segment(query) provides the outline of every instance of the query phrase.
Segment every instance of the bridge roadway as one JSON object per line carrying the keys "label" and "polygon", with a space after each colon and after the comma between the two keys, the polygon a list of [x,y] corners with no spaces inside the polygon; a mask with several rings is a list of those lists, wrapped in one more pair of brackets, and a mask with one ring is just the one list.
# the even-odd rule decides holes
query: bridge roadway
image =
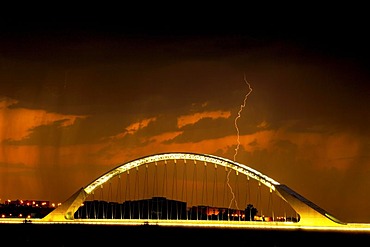
{"label": "bridge roadway", "polygon": [[0,224],[61,224],[66,225],[70,224],[87,225],[106,225],[129,226],[143,226],[148,225],[168,227],[214,228],[221,229],[234,229],[269,230],[295,230],[333,232],[362,233],[370,234],[370,223],[354,223],[340,224],[333,226],[318,226],[304,225],[292,222],[271,222],[249,221],[221,221],[199,220],[154,220],[142,219],[143,220],[133,219],[76,219],[69,221],[45,221],[39,218],[28,219],[14,218],[4,218],[0,220]]}

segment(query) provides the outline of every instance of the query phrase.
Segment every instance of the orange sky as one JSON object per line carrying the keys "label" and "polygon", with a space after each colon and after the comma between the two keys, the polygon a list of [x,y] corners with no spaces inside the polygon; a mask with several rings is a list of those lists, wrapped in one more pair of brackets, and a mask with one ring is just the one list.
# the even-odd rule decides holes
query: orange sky
{"label": "orange sky", "polygon": [[104,25],[60,23],[27,22],[3,26],[0,42],[0,194],[1,202],[8,199],[36,199],[62,202],[73,193],[107,171],[127,161],[157,153],[176,151],[207,153],[233,159],[237,138],[234,122],[248,89],[244,75],[253,89],[239,118],[240,144],[237,160],[287,185],[342,220],[352,222],[370,222],[370,198],[369,115],[370,95],[368,49],[366,39],[354,29],[335,29],[330,33],[309,30],[293,33],[289,30],[223,29],[149,30],[127,30],[116,24],[106,29]]}

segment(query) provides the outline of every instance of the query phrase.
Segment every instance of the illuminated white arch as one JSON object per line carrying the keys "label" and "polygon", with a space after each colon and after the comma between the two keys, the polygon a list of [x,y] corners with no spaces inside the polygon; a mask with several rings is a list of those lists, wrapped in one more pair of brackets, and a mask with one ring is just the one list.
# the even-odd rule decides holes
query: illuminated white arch
{"label": "illuminated white arch", "polygon": [[243,174],[258,181],[268,187],[289,204],[298,214],[300,218],[300,224],[311,225],[329,225],[344,224],[336,219],[324,210],[297,193],[285,185],[281,184],[273,179],[250,167],[228,159],[212,155],[182,152],[174,152],[172,153],[166,153],[151,155],[127,162],[109,171],[93,181],[85,187],[79,190],[60,206],[43,218],[43,220],[52,221],[74,220],[74,214],[85,200],[88,195],[114,177],[125,172],[145,164],[161,161],[174,160],[175,162],[178,160],[190,160],[216,164],[232,169],[239,173]]}
{"label": "illuminated white arch", "polygon": [[211,163],[223,166],[234,170],[238,172],[246,175],[257,180],[273,190],[275,190],[275,185],[280,184],[271,178],[245,165],[223,158],[211,155],[200,154],[190,153],[166,153],[164,154],[158,154],[141,158],[136,160],[131,161],[115,168],[95,180],[86,187],[84,189],[87,194],[89,194],[101,185],[105,183],[114,177],[118,175],[127,171],[145,164],[161,161],[168,160],[191,160],[204,162]]}

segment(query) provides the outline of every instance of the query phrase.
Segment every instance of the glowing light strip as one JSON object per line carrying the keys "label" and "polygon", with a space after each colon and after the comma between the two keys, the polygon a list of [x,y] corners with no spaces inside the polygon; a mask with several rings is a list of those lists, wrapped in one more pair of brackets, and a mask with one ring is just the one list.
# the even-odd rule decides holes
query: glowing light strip
{"label": "glowing light strip", "polygon": [[[288,229],[294,230],[298,229],[310,231],[328,231],[349,232],[370,233],[370,223],[351,223],[347,225],[329,226],[311,226],[301,225],[297,223],[289,222],[277,222],[241,221],[227,221],[193,220],[152,220],[144,219],[140,220],[136,219],[132,220],[128,219],[114,219],[116,220],[108,219],[80,219],[72,221],[43,221],[37,218],[32,218],[32,223],[28,224],[67,224],[90,225],[124,225],[128,226],[133,225],[148,225],[165,226],[198,227],[227,228],[246,228],[263,229],[290,230]],[[19,224],[24,223],[24,219],[12,219],[0,219],[0,224]]]}
{"label": "glowing light strip", "polygon": [[115,168],[100,177],[91,183],[84,189],[87,194],[89,194],[97,188],[115,176],[120,174],[133,168],[138,167],[144,164],[151,163],[164,160],[193,160],[206,162],[215,164],[230,168],[234,170],[252,178],[260,182],[275,191],[275,185],[279,185],[279,183],[271,178],[247,166],[228,159],[216,156],[204,154],[184,153],[166,153],[164,154],[158,154],[142,158],[126,163]]}

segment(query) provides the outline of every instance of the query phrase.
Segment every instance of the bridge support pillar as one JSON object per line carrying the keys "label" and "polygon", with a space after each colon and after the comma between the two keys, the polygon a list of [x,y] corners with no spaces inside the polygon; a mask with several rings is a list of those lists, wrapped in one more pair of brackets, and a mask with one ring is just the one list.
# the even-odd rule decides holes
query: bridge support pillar
{"label": "bridge support pillar", "polygon": [[87,196],[87,194],[84,190],[84,188],[82,188],[79,190],[63,203],[58,207],[56,208],[43,218],[41,219],[44,221],[59,221],[74,220],[74,214],[84,202]]}
{"label": "bridge support pillar", "polygon": [[345,224],[334,217],[323,209],[313,203],[297,193],[285,185],[281,184],[275,186],[276,188],[277,194],[290,204],[290,205],[299,215],[299,219],[298,224],[306,226],[336,226],[339,224]]}

